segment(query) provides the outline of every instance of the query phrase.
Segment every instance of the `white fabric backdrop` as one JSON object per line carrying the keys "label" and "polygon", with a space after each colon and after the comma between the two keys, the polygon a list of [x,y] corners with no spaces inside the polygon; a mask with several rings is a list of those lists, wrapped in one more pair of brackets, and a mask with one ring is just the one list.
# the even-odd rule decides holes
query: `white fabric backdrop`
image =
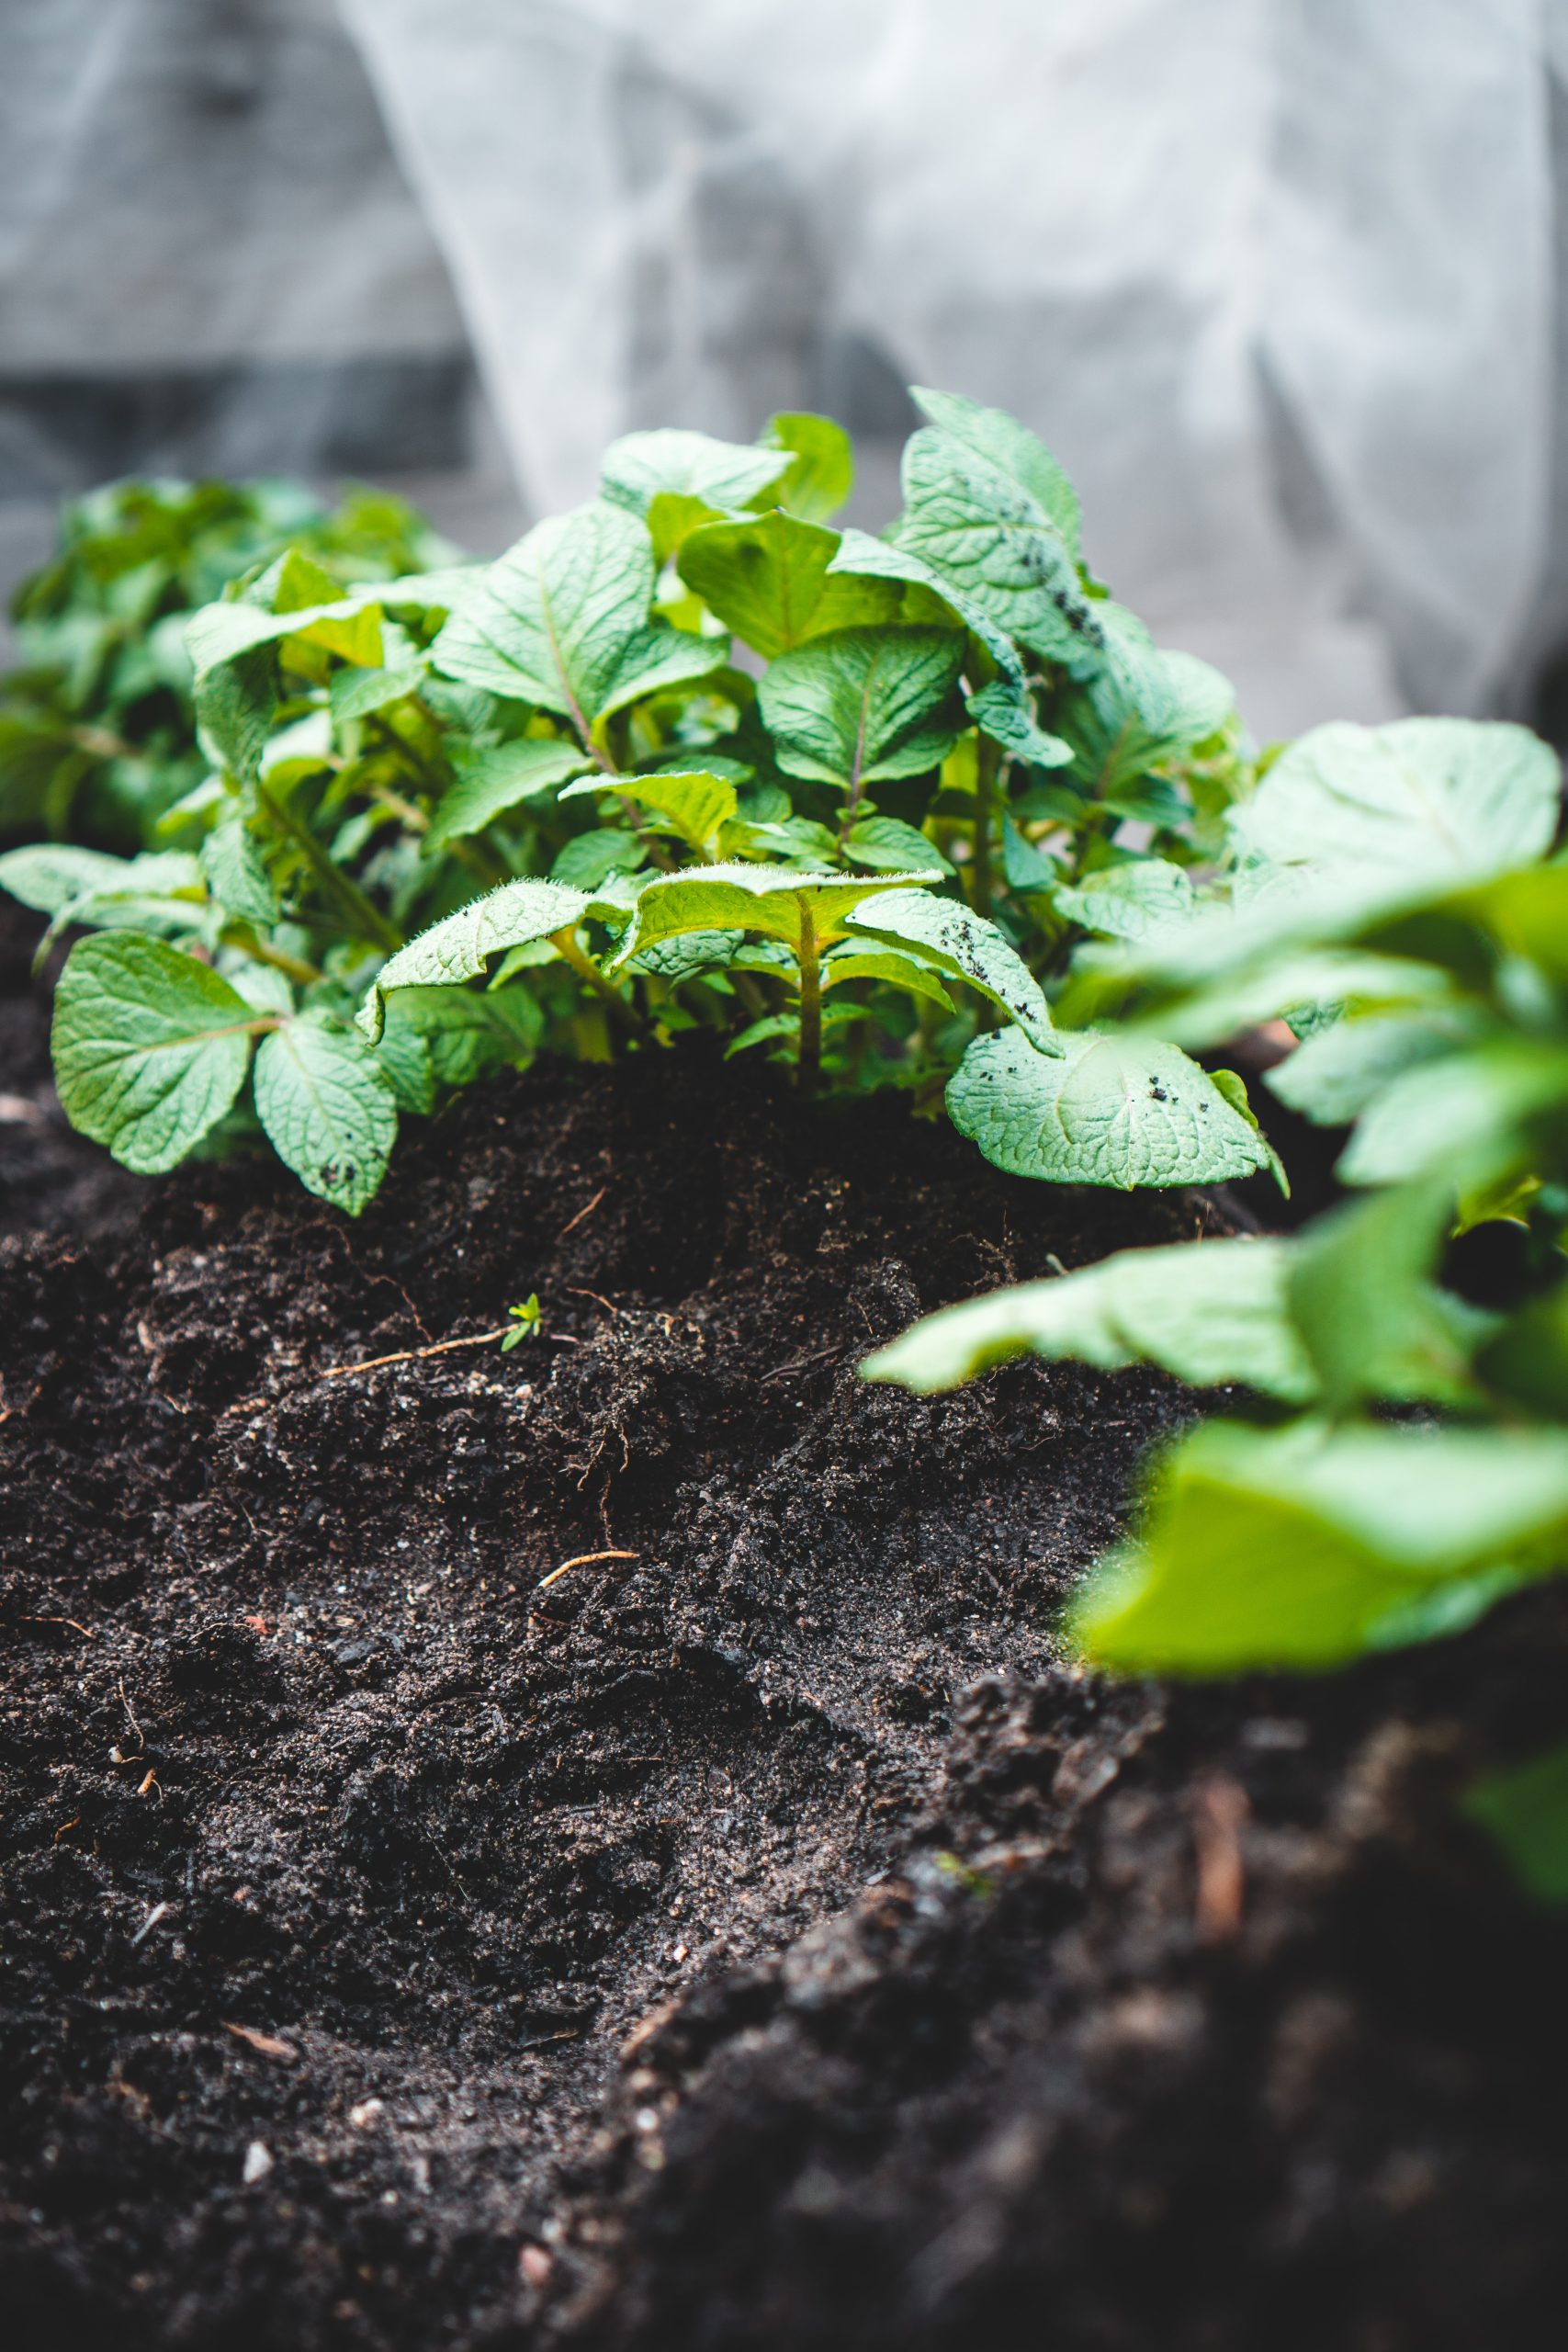
{"label": "white fabric backdrop", "polygon": [[1097,568],[1166,633],[1232,668],[1263,731],[1416,705],[1475,710],[1506,697],[1527,651],[1568,628],[1568,583],[1551,581],[1559,422],[1551,58],[1568,61],[1568,0],[339,0],[453,275],[527,500],[541,512],[586,494],[603,443],[629,425],[672,421],[749,438],[773,406],[836,405],[870,437],[865,520],[886,519],[902,380],[930,381],[1005,404],[1043,434],[1079,481]]}

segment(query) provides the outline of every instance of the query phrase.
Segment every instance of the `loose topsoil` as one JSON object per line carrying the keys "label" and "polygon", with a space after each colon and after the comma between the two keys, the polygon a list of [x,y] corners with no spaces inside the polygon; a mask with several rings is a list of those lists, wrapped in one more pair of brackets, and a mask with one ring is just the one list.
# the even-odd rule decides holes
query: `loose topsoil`
{"label": "loose topsoil", "polygon": [[[1156,1377],[1029,1364],[929,1403],[858,1382],[857,1359],[924,1307],[1124,1246],[1224,1227],[1213,1203],[1022,1185],[895,1101],[804,1114],[761,1075],[681,1055],[499,1081],[407,1138],[383,1197],[354,1226],[263,1167],[202,1170],[76,1201],[40,1182],[62,1226],[0,1249],[1,1436],[8,1493],[1,1690],[0,2295],[10,2346],[625,2351],[1055,2346],[1069,2352],[1526,2352],[1562,2342],[1568,2179],[1568,1933],[1525,1901],[1452,1804],[1470,1771],[1568,1729],[1568,1607],[1542,1589],[1463,1638],[1327,1679],[1200,1688],[1104,1685],[1064,1662],[1052,1628],[1063,1595],[1118,1525],[1139,1454],[1197,1407]],[[488,1329],[536,1290],[538,1338],[410,1354]]]}

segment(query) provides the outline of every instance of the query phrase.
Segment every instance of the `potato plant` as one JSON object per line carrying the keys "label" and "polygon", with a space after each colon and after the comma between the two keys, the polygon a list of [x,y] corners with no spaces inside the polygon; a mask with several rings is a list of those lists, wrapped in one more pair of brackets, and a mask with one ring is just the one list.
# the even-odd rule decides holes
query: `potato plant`
{"label": "potato plant", "polygon": [[[1557,759],[1522,728],[1415,718],[1382,729],[1323,728],[1292,748],[1231,819],[1236,862],[1229,889],[1115,956],[1081,962],[1067,1001],[1122,1016],[1122,1031],[1198,1046],[1283,1014],[1301,1041],[1267,1082],[1308,1119],[1350,1130],[1337,1170],[1352,1198],[1290,1238],[1235,1239],[1126,1253],[1069,1275],[993,1294],[927,1319],[867,1363],[869,1376],[936,1391],[1024,1351],[1111,1365],[1148,1362],[1203,1387],[1235,1384],[1251,1398],[1164,1450],[1152,1464],[1137,1532],[1101,1562],[1074,1606],[1072,1630],[1085,1657],[1116,1670],[1221,1675],[1259,1668],[1313,1669],[1463,1628],[1506,1593],[1568,1567],[1568,867],[1557,851],[1561,783]],[[1568,1900],[1568,1750],[1484,1782],[1471,1801],[1540,1892]],[[1514,1273],[1504,1297],[1478,1305],[1455,1285],[1458,1240],[1482,1225],[1512,1236]]]}
{"label": "potato plant", "polygon": [[1190,893],[1224,842],[1224,812],[1253,778],[1228,684],[1202,662],[1160,650],[1084,567],[1077,498],[1049,452],[1010,417],[949,394],[917,393],[928,420],[907,445],[902,517],[884,539],[830,523],[853,480],[848,439],[826,418],[780,416],[748,447],[679,430],[629,435],[606,453],[599,497],[536,528],[494,564],[344,581],[300,546],[239,577],[186,628],[200,772],[126,859],[89,843],[32,844],[0,861],[0,881],[63,928],[95,931],[72,950],[56,996],[55,1072],[69,1117],[130,1167],[151,1172],[263,1133],[308,1186],[353,1213],[376,1193],[402,1114],[429,1113],[451,1087],[543,1047],[592,1057],[648,1049],[694,1029],[792,1067],[802,1092],[899,1085],[935,1100],[998,1166],[1032,1177],[1127,1186],[1224,1180],[1272,1163],[1238,1080],[1209,1075],[1169,1041],[1060,1025],[1052,1013],[1079,940],[1134,938]]}

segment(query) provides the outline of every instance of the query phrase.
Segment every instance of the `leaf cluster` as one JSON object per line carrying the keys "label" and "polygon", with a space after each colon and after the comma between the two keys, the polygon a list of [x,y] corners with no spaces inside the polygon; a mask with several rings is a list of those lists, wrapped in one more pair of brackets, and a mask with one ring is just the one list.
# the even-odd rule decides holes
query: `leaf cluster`
{"label": "leaf cluster", "polygon": [[[794,1067],[802,1091],[901,1086],[951,1115],[998,1166],[1048,1179],[1124,1185],[1214,1180],[1269,1164],[1238,1081],[1215,1080],[1168,1042],[1060,1032],[1052,1012],[1083,941],[1126,936],[1190,894],[1213,860],[1219,818],[1253,776],[1226,682],[1191,658],[1161,652],[1083,566],[1077,499],[1050,453],[1010,417],[949,394],[918,393],[927,419],[905,452],[905,513],[884,539],[831,523],[853,482],[849,441],[827,418],[781,415],[749,447],[678,430],[628,435],[606,452],[599,496],[540,525],[491,566],[363,567],[300,543],[241,571],[182,628],[191,736],[179,791],[145,808],[137,853],[117,859],[95,838],[34,843],[0,860],[0,882],[64,927],[107,933],[73,949],[57,1001],[56,1071],[68,1115],[132,1168],[153,1170],[263,1134],[309,1186],[355,1213],[378,1188],[400,1115],[430,1112],[448,1088],[541,1048],[601,1058],[700,1031]],[[166,521],[162,594],[187,594],[195,559]]]}

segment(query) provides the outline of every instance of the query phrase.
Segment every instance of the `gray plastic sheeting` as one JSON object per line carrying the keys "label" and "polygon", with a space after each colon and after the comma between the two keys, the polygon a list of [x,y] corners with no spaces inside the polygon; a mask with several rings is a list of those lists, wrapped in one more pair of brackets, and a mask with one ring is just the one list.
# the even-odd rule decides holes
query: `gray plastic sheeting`
{"label": "gray plastic sheeting", "polygon": [[587,493],[604,442],[628,426],[672,421],[749,438],[773,406],[822,405],[847,412],[870,450],[864,519],[886,519],[907,379],[959,389],[1014,410],[1051,442],[1082,488],[1095,565],[1166,633],[1232,669],[1263,731],[1415,704],[1468,710],[1496,703],[1568,622],[1568,583],[1548,563],[1559,492],[1551,46],[1568,50],[1563,0],[342,0],[409,175],[442,243],[527,498],[544,510]]}

